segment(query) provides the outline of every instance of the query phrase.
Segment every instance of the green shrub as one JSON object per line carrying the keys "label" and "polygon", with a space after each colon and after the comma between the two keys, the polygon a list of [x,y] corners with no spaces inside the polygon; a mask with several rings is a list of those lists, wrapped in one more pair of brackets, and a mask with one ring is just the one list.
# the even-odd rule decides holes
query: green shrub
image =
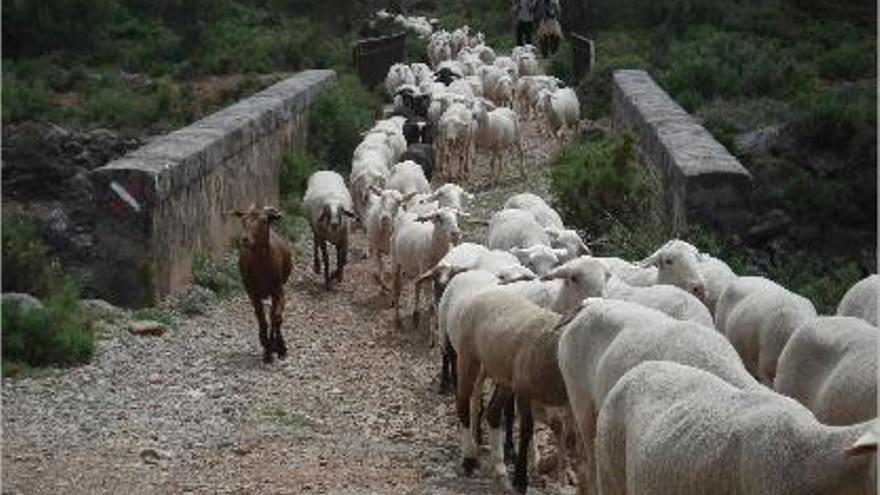
{"label": "green shrub", "polygon": [[12,215],[2,215],[2,288],[4,292],[22,292],[36,295],[42,297],[48,294],[51,287],[57,278],[57,269],[49,254],[48,249],[39,234],[36,225],[24,217]]}
{"label": "green shrub", "polygon": [[107,86],[99,89],[87,96],[82,108],[82,117],[87,121],[120,128],[143,128],[159,120],[161,115],[159,111],[159,98],[154,94],[143,93],[120,86]]}
{"label": "green shrub", "polygon": [[192,274],[193,283],[209,289],[221,298],[238,293],[242,290],[243,286],[235,258],[230,256],[218,258],[203,254],[193,257]]}
{"label": "green shrub", "polygon": [[596,66],[578,83],[577,90],[582,109],[582,115],[592,119],[597,119],[601,117],[610,116],[612,109],[611,99],[612,75],[615,70],[622,69],[646,69],[650,66],[646,58],[647,48],[640,37],[629,33],[615,32],[597,34],[596,57]]}
{"label": "green shrub", "polygon": [[[798,102],[800,116],[793,122],[793,131],[798,141],[815,149],[831,149],[839,151],[852,151],[854,156],[860,156],[859,162],[874,164],[876,155],[876,128],[877,110],[876,79],[869,84],[859,85],[849,85],[805,97]],[[855,144],[858,148],[852,149]]]}
{"label": "green shrub", "polygon": [[381,108],[381,101],[377,95],[368,91],[351,74],[340,74],[338,83],[333,87],[323,91],[312,104],[309,110],[309,151],[320,162],[345,175],[350,169],[351,159],[355,148],[362,139],[361,134],[372,126]]}
{"label": "green shrub", "polygon": [[548,59],[547,66],[547,73],[556,77],[570,84],[575,82],[573,64],[570,48],[564,45],[559,47],[558,51]]}
{"label": "green shrub", "polygon": [[616,223],[629,224],[638,219],[642,212],[647,210],[648,186],[635,159],[633,138],[628,132],[609,140],[604,139],[573,146],[566,149],[552,170],[552,184],[567,222],[594,232],[604,231]]}
{"label": "green shrub", "polygon": [[2,104],[2,118],[4,123],[18,122],[25,120],[50,118],[54,105],[52,92],[43,80],[29,81],[21,81],[14,77],[4,74],[3,79]]}
{"label": "green shrub", "polygon": [[280,192],[282,200],[282,206],[285,212],[291,215],[301,215],[301,201],[306,189],[308,177],[315,172],[324,168],[323,164],[311,155],[303,152],[293,152],[284,156],[282,172],[280,183]]}
{"label": "green shrub", "polygon": [[[54,287],[44,302],[44,308],[25,311],[16,304],[4,303],[2,309],[2,329],[4,366],[7,361],[23,363],[32,366],[69,366],[90,361],[96,346],[91,317],[79,304],[79,291],[75,284],[68,281],[62,285]],[[4,367],[5,372],[14,369]]]}
{"label": "green shrub", "polygon": [[427,51],[427,40],[420,38],[415,32],[407,30],[405,44],[405,60],[409,63],[421,62],[426,63],[428,62]]}
{"label": "green shrub", "polygon": [[876,43],[872,42],[866,43],[847,42],[832,50],[822,52],[817,59],[817,64],[819,75],[824,78],[829,79],[855,80],[876,75]]}

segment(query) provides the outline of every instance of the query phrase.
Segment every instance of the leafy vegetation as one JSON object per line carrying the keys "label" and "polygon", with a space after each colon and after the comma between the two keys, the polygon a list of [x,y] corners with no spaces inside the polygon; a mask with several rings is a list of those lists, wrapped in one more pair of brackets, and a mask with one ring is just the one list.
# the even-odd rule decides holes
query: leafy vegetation
{"label": "leafy vegetation", "polygon": [[33,309],[21,307],[16,303],[4,301],[2,309],[2,349],[4,375],[12,375],[26,370],[30,367],[67,366],[87,362],[95,351],[95,339],[91,316],[79,304],[79,288],[73,280],[61,274],[56,262],[50,258],[48,251],[35,226],[21,217],[4,215],[2,227],[3,264],[3,292],[27,292],[42,299],[43,307]]}
{"label": "leafy vegetation", "polygon": [[234,258],[229,256],[217,258],[205,254],[195,256],[193,260],[192,277],[193,283],[211,290],[215,294],[221,298],[232,295],[241,291],[243,287],[236,263]]}

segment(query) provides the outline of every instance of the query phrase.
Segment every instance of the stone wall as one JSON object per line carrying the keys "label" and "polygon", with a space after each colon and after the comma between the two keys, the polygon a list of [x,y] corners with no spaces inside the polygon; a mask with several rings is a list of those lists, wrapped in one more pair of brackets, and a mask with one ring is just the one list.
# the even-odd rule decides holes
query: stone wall
{"label": "stone wall", "polygon": [[746,227],[749,221],[748,198],[751,175],[709,132],[698,123],[642,70],[618,70],[613,73],[612,105],[614,131],[631,131],[638,142],[640,162],[653,168],[662,179],[667,219],[672,222],[674,232],[683,232],[690,223],[702,223],[716,229],[737,231]]}
{"label": "stone wall", "polygon": [[254,204],[263,205],[277,204],[282,155],[290,149],[303,147],[307,141],[307,107],[319,91],[335,79],[335,72],[326,70],[313,70],[300,73],[184,128],[163,136],[91,173],[98,213],[95,229],[97,248],[96,285],[102,297],[117,304],[137,306],[153,303],[163,296],[181,289],[189,282],[193,257],[202,253],[219,254],[225,251],[238,226],[234,219],[224,215],[225,211]]}

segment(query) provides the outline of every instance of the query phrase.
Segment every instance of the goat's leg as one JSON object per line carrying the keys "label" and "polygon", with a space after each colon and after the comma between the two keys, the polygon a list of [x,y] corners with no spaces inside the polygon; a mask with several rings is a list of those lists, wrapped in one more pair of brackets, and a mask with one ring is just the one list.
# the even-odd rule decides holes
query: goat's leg
{"label": "goat's leg", "polygon": [[283,338],[281,329],[283,314],[285,303],[285,296],[282,289],[279,294],[272,296],[271,316],[272,334],[274,341],[274,347],[279,359],[285,359],[287,355],[287,349],[286,344]]}
{"label": "goat's leg", "polygon": [[343,271],[346,264],[347,260],[348,245],[347,240],[343,240],[343,241],[336,245],[337,268],[333,275],[333,279],[337,282],[342,282],[343,278]]}
{"label": "goat's leg", "polygon": [[323,271],[324,275],[325,289],[330,290],[330,269],[329,256],[326,242],[322,241],[320,247],[323,263]]}
{"label": "goat's leg", "polygon": [[513,485],[515,490],[521,493],[526,493],[528,482],[528,456],[529,446],[532,439],[534,425],[531,404],[529,399],[523,395],[517,395],[516,400],[517,405],[520,415],[520,441],[515,466],[513,480]]}
{"label": "goat's leg", "polygon": [[264,362],[269,363],[272,361],[272,347],[270,339],[268,326],[264,310],[264,306],[262,300],[255,297],[251,297],[251,300],[258,323],[259,329],[259,337],[260,343],[263,349],[263,358]]}
{"label": "goat's leg", "polygon": [[505,485],[505,488],[509,488],[503,450],[502,441],[501,418],[503,410],[508,402],[512,402],[513,396],[512,391],[508,388],[496,385],[495,389],[489,403],[486,416],[489,427],[489,438],[492,475]]}

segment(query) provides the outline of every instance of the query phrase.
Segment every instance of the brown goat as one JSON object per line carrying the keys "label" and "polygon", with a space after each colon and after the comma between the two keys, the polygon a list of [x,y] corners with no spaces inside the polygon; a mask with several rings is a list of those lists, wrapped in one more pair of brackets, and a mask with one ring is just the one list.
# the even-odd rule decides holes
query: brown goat
{"label": "brown goat", "polygon": [[[264,362],[268,363],[272,361],[272,352],[276,353],[279,359],[284,359],[287,353],[287,349],[281,333],[282,316],[285,302],[284,286],[290,275],[292,268],[291,252],[286,242],[272,231],[270,224],[281,218],[281,212],[276,208],[267,206],[261,209],[253,205],[246,211],[237,210],[231,213],[242,219],[245,231],[244,241],[239,254],[239,270],[247,293],[253,306],[259,326],[259,338],[264,351],[263,356]],[[267,328],[263,300],[271,298],[271,329]]]}

